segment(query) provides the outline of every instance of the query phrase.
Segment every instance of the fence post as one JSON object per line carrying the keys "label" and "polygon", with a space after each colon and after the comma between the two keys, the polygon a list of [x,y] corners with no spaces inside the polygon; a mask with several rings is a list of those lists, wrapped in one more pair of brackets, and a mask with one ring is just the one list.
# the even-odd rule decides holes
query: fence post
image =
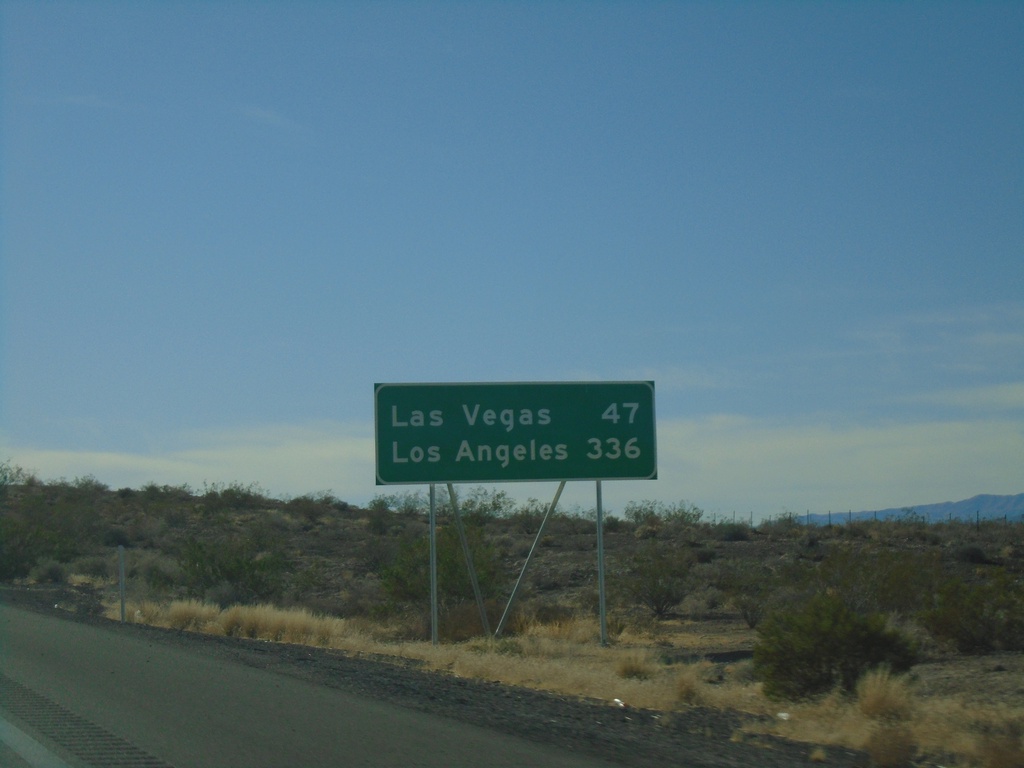
{"label": "fence post", "polygon": [[118,562],[119,584],[120,610],[120,621],[122,624],[126,622],[126,587],[125,564],[125,550],[123,545],[118,545]]}

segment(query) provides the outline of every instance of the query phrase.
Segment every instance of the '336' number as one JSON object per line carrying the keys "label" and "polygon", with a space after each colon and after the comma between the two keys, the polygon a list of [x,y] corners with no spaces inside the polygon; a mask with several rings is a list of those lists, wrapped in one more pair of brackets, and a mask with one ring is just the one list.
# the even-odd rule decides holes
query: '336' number
{"label": "'336' number", "polygon": [[587,440],[592,449],[585,455],[590,459],[603,459],[616,460],[623,456],[628,459],[635,459],[639,457],[641,452],[635,437],[628,439],[624,446],[618,438],[610,437],[603,441],[598,438],[591,438]]}

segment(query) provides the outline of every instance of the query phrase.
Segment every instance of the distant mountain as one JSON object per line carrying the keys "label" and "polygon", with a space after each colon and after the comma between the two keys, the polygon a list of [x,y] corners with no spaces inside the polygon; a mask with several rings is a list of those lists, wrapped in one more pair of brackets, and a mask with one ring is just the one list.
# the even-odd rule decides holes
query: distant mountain
{"label": "distant mountain", "polygon": [[[848,513],[833,513],[832,521],[838,523],[845,520],[882,519],[900,518],[911,515],[923,518],[930,522],[939,522],[953,520],[969,521],[999,519],[1006,519],[1013,522],[1024,522],[1024,493],[1014,495],[998,495],[982,494],[962,501],[937,503],[925,505]],[[824,524],[828,522],[828,515],[811,514],[805,517],[813,524]]]}

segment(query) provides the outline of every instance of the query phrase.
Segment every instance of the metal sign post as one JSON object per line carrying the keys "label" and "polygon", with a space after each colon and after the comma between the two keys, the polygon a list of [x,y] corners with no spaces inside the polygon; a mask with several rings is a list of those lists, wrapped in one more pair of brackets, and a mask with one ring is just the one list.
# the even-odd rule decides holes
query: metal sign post
{"label": "metal sign post", "polygon": [[437,568],[436,519],[436,486],[432,482],[429,486],[429,502],[430,506],[429,517],[429,532],[430,572],[431,618],[431,639],[434,646],[438,645],[439,641],[438,634],[438,591]]}
{"label": "metal sign post", "polygon": [[598,573],[599,608],[600,628],[600,641],[602,646],[608,646],[608,640],[606,610],[605,575],[603,533],[603,506],[601,481],[599,479],[596,483],[596,519],[597,541]]}

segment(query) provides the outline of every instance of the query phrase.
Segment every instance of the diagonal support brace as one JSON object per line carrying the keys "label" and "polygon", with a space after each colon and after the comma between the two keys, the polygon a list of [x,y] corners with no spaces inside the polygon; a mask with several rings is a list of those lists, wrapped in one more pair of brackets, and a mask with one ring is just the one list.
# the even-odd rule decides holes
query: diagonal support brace
{"label": "diagonal support brace", "polygon": [[553,500],[547,510],[536,535],[535,540],[529,552],[520,574],[514,587],[505,610],[494,634],[495,639],[500,636],[511,613],[519,589],[535,551],[540,541],[547,522],[555,508],[567,481],[561,481]]}

